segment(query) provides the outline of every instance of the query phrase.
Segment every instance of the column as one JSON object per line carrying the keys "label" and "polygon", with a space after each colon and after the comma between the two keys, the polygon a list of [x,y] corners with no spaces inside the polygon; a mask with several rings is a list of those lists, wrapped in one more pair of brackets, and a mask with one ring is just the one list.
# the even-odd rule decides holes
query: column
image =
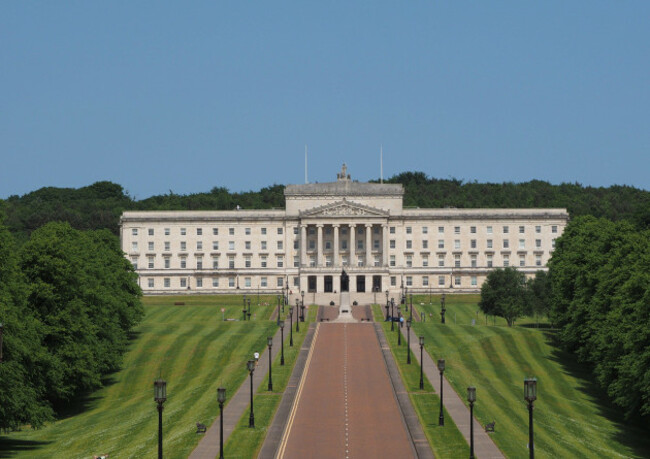
{"label": "column", "polygon": [[389,253],[388,255],[389,249],[389,229],[387,224],[383,224],[382,227],[383,248],[382,261],[383,266],[389,266]]}
{"label": "column", "polygon": [[339,266],[339,224],[333,224],[334,239],[333,242],[333,259],[332,259],[334,268]]}
{"label": "column", "polygon": [[307,225],[301,223],[300,228],[301,233],[300,234],[300,263],[301,267],[305,267],[307,264],[306,256],[307,244]]}
{"label": "column", "polygon": [[373,263],[372,262],[372,224],[367,224],[365,225],[366,231],[366,266],[370,267]]}
{"label": "column", "polygon": [[323,224],[317,224],[317,254],[316,263],[317,267],[322,267],[323,265],[323,258],[322,260],[323,252]]}
{"label": "column", "polygon": [[[351,267],[356,265],[355,260],[355,240],[356,224],[349,224],[350,240],[349,263]],[[352,291],[352,289],[349,290]]]}

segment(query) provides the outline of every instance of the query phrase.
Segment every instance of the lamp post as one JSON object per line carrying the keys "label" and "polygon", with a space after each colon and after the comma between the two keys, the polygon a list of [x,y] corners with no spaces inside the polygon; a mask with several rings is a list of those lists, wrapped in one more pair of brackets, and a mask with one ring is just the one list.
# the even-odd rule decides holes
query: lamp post
{"label": "lamp post", "polygon": [[272,385],[272,360],[271,356],[272,346],[272,337],[267,337],[267,341],[269,354],[269,374],[268,391],[272,391],[273,390]]}
{"label": "lamp post", "polygon": [[[225,402],[226,398],[226,389],[221,387],[217,388],[217,399],[219,404],[220,412],[220,459],[224,459],[223,446],[223,406]],[[252,404],[251,407],[252,410]]]}
{"label": "lamp post", "polygon": [[394,323],[393,319],[394,315],[394,307],[395,301],[394,303],[394,298],[391,298],[391,331],[394,331]]}
{"label": "lamp post", "polygon": [[445,359],[439,359],[437,364],[440,374],[440,405],[439,422],[439,426],[444,426],[443,400],[443,375],[445,368]]}
{"label": "lamp post", "polygon": [[424,340],[424,336],[420,336],[419,338],[419,342],[421,354],[420,364],[420,379],[419,384],[420,390],[424,390],[423,375],[423,352]]}
{"label": "lamp post", "polygon": [[301,291],[301,298],[302,296],[301,305],[301,316],[300,320],[303,322],[305,321],[304,312],[305,307],[304,300],[305,292],[303,291]]}
{"label": "lamp post", "polygon": [[280,365],[284,365],[285,364],[284,355],[283,334],[283,331],[285,323],[284,320],[280,320],[282,321],[279,321],[279,325],[281,332],[281,360]]}
{"label": "lamp post", "polygon": [[281,315],[281,310],[280,312],[281,306],[281,295],[277,295],[277,299],[278,315],[277,315],[278,317],[277,322],[279,326]]}
{"label": "lamp post", "polygon": [[166,400],[166,381],[160,377],[154,381],[154,399],[156,402],[159,415],[158,443],[158,455],[159,459],[163,459],[163,434],[162,419],[163,405]]}
{"label": "lamp post", "polygon": [[300,301],[297,297],[296,299],[296,312],[297,316],[296,327],[296,332],[298,332],[300,331],[299,326],[299,321],[300,323],[299,316],[299,301]]}
{"label": "lamp post", "polygon": [[470,459],[475,459],[474,452],[474,441],[473,428],[474,424],[473,419],[473,406],[476,399],[476,388],[472,386],[467,388],[467,399],[469,403],[470,407]]}
{"label": "lamp post", "polygon": [[249,424],[249,428],[255,428],[254,416],[253,395],[253,375],[256,363],[255,360],[249,360],[247,363],[247,368],[249,372],[250,376],[250,407]]}
{"label": "lamp post", "polygon": [[410,331],[412,320],[410,317],[406,322],[407,324],[407,364],[411,364],[410,349]]}
{"label": "lamp post", "polygon": [[446,310],[445,305],[446,295],[443,293],[441,297],[441,313],[440,311],[441,317],[441,323],[444,324],[445,324],[445,314]]}
{"label": "lamp post", "polygon": [[290,306],[289,308],[290,326],[290,344],[289,342],[290,347],[293,347],[293,339],[292,335],[293,331],[292,324],[293,306]]}
{"label": "lamp post", "polygon": [[[413,300],[413,295],[412,292],[409,296],[410,306],[412,310]],[[407,313],[409,311],[408,304],[406,309]]]}
{"label": "lamp post", "polygon": [[536,378],[526,378],[524,381],[524,399],[528,402],[529,418],[529,457],[532,459],[534,458],[534,448],[533,425],[533,404],[537,397],[537,391],[536,386],[537,382]]}
{"label": "lamp post", "polygon": [[410,317],[412,320],[413,314],[413,296],[411,293],[410,298]]}
{"label": "lamp post", "polygon": [[385,293],[386,297],[386,319],[387,321],[389,317],[388,313],[389,307],[389,292],[387,289]]}
{"label": "lamp post", "polygon": [[248,311],[247,316],[248,314],[248,319],[250,322],[251,314],[251,300],[249,297],[247,301],[248,303]]}
{"label": "lamp post", "polygon": [[399,310],[399,306],[398,309],[398,325],[397,329],[398,341],[398,346],[401,346],[401,313]]}

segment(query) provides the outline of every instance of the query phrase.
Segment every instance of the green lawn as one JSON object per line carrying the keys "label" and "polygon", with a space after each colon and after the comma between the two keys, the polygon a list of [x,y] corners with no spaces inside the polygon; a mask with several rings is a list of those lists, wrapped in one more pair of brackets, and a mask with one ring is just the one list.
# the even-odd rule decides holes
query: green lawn
{"label": "green lawn", "polygon": [[[385,316],[383,308],[377,305],[373,305],[374,320],[381,322],[390,347],[397,364],[406,389],[435,456],[440,458],[469,457],[469,447],[467,443],[446,410],[444,409],[445,423],[442,427],[438,425],[439,419],[440,400],[428,379],[424,375],[424,390],[419,390],[420,367],[415,356],[411,353],[411,364],[406,364],[407,339],[401,339],[402,344],[398,347],[397,331],[391,331],[391,326],[389,322],[382,322]],[[412,330],[411,339],[417,339],[416,335]]]}
{"label": "green lawn", "polygon": [[434,295],[429,305],[429,295],[414,298],[417,310],[425,313],[427,322],[414,325],[415,333],[425,335],[425,348],[434,359],[446,358],[446,377],[462,399],[466,399],[466,388],[471,385],[477,386],[477,399],[474,412],[482,425],[496,419],[496,432],[490,435],[507,457],[526,457],[528,438],[528,410],[523,398],[523,381],[526,376],[536,376],[538,381],[538,396],[534,411],[536,457],[648,457],[650,450],[649,432],[633,425],[627,425],[617,411],[611,408],[606,398],[593,387],[589,373],[570,356],[560,351],[552,345],[553,330],[544,322],[538,329],[536,320],[526,318],[518,321],[516,327],[508,328],[503,319],[487,318],[477,310],[478,295],[447,295],[447,322],[444,326],[440,322],[440,299]]}
{"label": "green lawn", "polygon": [[288,330],[289,320],[286,316],[285,337],[285,366],[280,365],[280,354],[273,362],[272,370],[273,392],[268,392],[268,374],[263,380],[258,391],[254,396],[254,406],[255,428],[249,428],[249,409],[245,410],[235,429],[224,446],[224,456],[231,458],[252,458],[258,455],[288,382],[298,357],[301,346],[307,333],[309,322],[313,322],[316,318],[318,307],[311,307],[306,315],[306,322],[300,324],[300,332],[295,333],[295,319],[293,327],[294,346],[289,348],[289,335]]}
{"label": "green lawn", "polygon": [[[242,296],[144,297],[146,317],[137,329],[121,370],[112,376],[107,386],[71,407],[65,417],[39,430],[26,429],[0,437],[0,457],[31,457],[89,458],[96,454],[109,454],[113,457],[155,457],[157,449],[157,411],[153,396],[153,381],[160,373],[167,381],[167,400],[163,414],[165,458],[186,458],[202,436],[195,434],[197,421],[210,425],[218,413],[216,390],[219,385],[226,387],[228,396],[232,395],[248,375],[244,365],[254,352],[265,349],[267,336],[275,333],[277,327],[274,321],[268,320],[276,304],[276,296],[261,296],[261,303],[269,302],[269,306],[258,307],[256,294],[252,299],[253,321],[241,322]],[[223,316],[238,320],[223,322],[221,308],[225,309]],[[180,301],[186,305],[173,305]]]}

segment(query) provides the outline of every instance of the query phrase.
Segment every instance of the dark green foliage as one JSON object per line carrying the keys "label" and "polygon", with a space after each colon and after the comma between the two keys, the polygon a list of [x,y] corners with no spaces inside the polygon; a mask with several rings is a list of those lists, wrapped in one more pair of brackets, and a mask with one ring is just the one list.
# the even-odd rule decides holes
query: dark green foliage
{"label": "dark green foliage", "polygon": [[513,268],[508,267],[503,269],[498,268],[490,272],[487,277],[481,288],[481,298],[479,302],[480,309],[487,315],[494,315],[505,318],[509,326],[512,326],[517,318],[522,316],[525,312],[527,292],[525,275]]}
{"label": "dark green foliage", "polygon": [[639,231],[633,224],[583,216],[571,222],[558,242],[550,264],[551,291],[551,318],[560,328],[560,342],[564,348],[576,354],[580,360],[591,364],[597,381],[628,416],[640,415],[649,417],[650,410],[650,231]]}
{"label": "dark green foliage", "polygon": [[528,280],[527,285],[526,310],[526,314],[537,317],[548,315],[550,310],[550,303],[551,289],[549,276],[547,272],[541,270],[536,273],[535,277]]}

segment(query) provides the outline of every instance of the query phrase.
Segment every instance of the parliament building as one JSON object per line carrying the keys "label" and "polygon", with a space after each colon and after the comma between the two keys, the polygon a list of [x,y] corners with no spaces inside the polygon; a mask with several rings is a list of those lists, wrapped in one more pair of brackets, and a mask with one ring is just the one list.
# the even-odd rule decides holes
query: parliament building
{"label": "parliament building", "polygon": [[403,203],[404,188],[401,184],[361,183],[352,180],[344,165],[335,182],[288,185],[285,189],[285,208],[268,210],[240,209],[225,211],[128,211],[123,213],[120,223],[122,250],[138,272],[141,288],[145,294],[219,293],[308,294],[306,300],[314,302],[337,301],[338,293],[349,290],[351,299],[366,302],[382,293],[397,296],[403,286],[413,293],[478,292],[488,272],[493,268],[513,266],[531,277],[537,270],[545,270],[557,239],[562,233],[568,220],[567,209],[472,209],[442,208],[438,209],[404,208]]}

